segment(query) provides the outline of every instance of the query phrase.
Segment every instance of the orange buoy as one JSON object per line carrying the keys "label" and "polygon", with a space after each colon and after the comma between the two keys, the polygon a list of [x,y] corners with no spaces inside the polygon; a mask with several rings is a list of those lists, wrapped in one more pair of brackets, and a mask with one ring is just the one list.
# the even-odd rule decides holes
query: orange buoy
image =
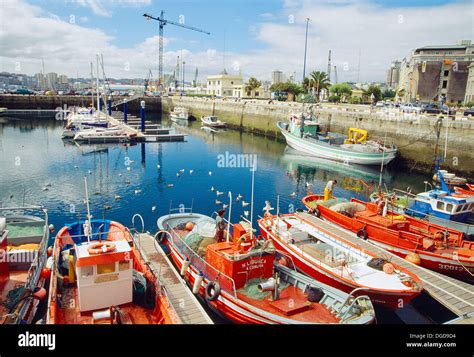
{"label": "orange buoy", "polygon": [[41,273],[40,271],[40,276],[45,279],[49,278],[51,275],[51,269],[47,268],[42,268]]}
{"label": "orange buoy", "polygon": [[50,257],[52,255],[53,249],[52,247],[48,247],[47,250],[47,256]]}
{"label": "orange buoy", "polygon": [[186,223],[186,230],[191,231],[193,230],[194,226],[195,225],[191,222],[187,222],[189,223]]}
{"label": "orange buoy", "polygon": [[420,256],[417,253],[411,252],[406,255],[405,260],[406,260],[416,265],[420,265],[421,264],[421,260]]}
{"label": "orange buoy", "polygon": [[385,263],[383,266],[383,271],[387,274],[393,274],[394,270],[394,268],[393,264],[389,263]]}
{"label": "orange buoy", "polygon": [[288,267],[288,263],[286,258],[285,257],[281,257],[278,262],[278,264],[282,265],[283,266]]}

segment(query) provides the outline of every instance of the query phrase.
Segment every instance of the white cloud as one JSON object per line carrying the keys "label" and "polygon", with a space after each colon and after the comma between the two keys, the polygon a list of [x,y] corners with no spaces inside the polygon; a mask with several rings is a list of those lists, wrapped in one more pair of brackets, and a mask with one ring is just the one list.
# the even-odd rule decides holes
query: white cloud
{"label": "white cloud", "polygon": [[[305,18],[310,16],[308,47],[307,72],[314,70],[326,70],[328,50],[332,49],[332,63],[338,67],[338,81],[356,80],[360,50],[360,80],[383,80],[392,60],[401,59],[417,47],[436,44],[453,44],[460,40],[472,37],[472,4],[465,2],[428,7],[386,8],[369,2],[343,1],[311,1],[287,0],[281,14],[274,13],[275,17],[255,25],[255,30],[249,34],[262,43],[262,49],[236,53],[228,49],[225,56],[225,66],[229,73],[241,72],[247,77],[251,75],[261,79],[270,79],[271,70],[278,69],[290,75],[296,70],[298,79],[302,76],[305,23]],[[40,71],[42,57],[45,62],[46,72],[53,71],[75,76],[77,71],[81,76],[88,76],[91,61],[97,53],[103,53],[108,77],[144,77],[150,67],[156,77],[158,64],[158,36],[149,37],[128,48],[119,48],[113,44],[114,38],[101,29],[88,28],[52,17],[38,7],[29,5],[20,0],[9,0],[2,3],[1,12],[0,41],[2,45],[0,56],[0,70],[13,72],[18,61],[21,65],[20,72],[32,74]],[[203,48],[199,51],[190,51],[184,48],[192,42],[165,37],[164,71],[169,73],[175,68],[177,55],[184,56],[187,71],[192,72],[197,65],[201,77],[221,71],[224,65],[223,54],[214,48]],[[101,7],[105,4],[129,6],[146,5],[149,1],[112,0],[100,2]],[[183,50],[170,51],[165,47],[171,42],[183,44]],[[287,21],[288,15],[294,15],[294,24]],[[243,33],[241,41],[247,41]],[[137,40],[142,35],[136,33]]]}
{"label": "white cloud", "polygon": [[112,8],[116,6],[120,6],[129,7],[131,6],[136,7],[143,6],[147,6],[151,4],[151,0],[70,0],[84,7],[88,8],[96,15],[106,17],[112,17]]}

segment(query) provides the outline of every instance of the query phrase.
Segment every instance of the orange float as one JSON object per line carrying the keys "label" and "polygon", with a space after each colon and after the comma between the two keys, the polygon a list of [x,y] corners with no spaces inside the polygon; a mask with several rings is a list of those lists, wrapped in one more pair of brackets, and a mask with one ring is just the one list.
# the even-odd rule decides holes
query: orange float
{"label": "orange float", "polygon": [[108,242],[102,242],[92,243],[88,249],[89,254],[94,255],[92,254],[97,254],[110,252],[115,250],[115,244],[111,242],[107,241]]}

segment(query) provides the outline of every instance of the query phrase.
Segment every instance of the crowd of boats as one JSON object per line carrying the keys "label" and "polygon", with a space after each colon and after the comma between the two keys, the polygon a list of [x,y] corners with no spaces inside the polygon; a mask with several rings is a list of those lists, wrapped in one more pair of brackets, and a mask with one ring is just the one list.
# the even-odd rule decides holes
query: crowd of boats
{"label": "crowd of boats", "polygon": [[[236,222],[231,222],[232,198],[229,203],[229,213],[223,210],[207,215],[183,208],[160,217],[157,222],[155,241],[167,249],[175,267],[191,290],[214,311],[231,321],[239,323],[266,323],[367,324],[376,322],[374,303],[394,309],[410,302],[423,291],[423,283],[415,273],[387,257],[368,252],[340,234],[336,227],[375,244],[415,265],[474,284],[474,237],[472,233],[474,208],[474,185],[447,186],[442,171],[437,170],[437,180],[442,186],[416,195],[401,197],[392,192],[376,191],[367,202],[355,199],[349,201],[332,196],[311,193],[311,186],[302,200],[306,213],[281,213],[278,204],[275,215],[269,201],[257,222],[258,231],[252,221],[243,216]],[[47,208],[38,206],[0,208],[0,228],[2,256],[0,263],[0,315],[2,323],[90,324],[97,323],[126,324],[144,324],[181,323],[159,276],[149,265],[138,244],[139,232],[113,220],[93,218],[90,212],[86,178],[85,181],[86,219],[65,225],[58,232],[49,224]],[[450,224],[464,224],[467,230],[454,229]]]}

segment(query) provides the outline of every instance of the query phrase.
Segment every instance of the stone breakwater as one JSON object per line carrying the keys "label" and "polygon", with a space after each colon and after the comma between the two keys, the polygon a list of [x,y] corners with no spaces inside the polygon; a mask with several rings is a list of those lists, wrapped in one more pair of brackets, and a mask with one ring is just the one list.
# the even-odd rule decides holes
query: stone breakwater
{"label": "stone breakwater", "polygon": [[[431,170],[436,148],[438,148],[438,155],[444,155],[446,131],[448,125],[447,155],[443,167],[471,178],[474,178],[474,121],[460,118],[439,120],[434,116],[401,113],[398,109],[394,110],[371,110],[367,107],[361,106],[338,106],[324,107],[313,105],[312,109],[324,126],[333,132],[346,133],[350,127],[356,127],[368,130],[370,138],[395,144],[399,147],[400,156],[395,165],[400,165],[406,168],[422,171]],[[286,121],[289,113],[301,111],[301,104],[276,102],[270,103],[260,100],[248,100],[242,101],[171,96],[162,98],[162,111],[167,114],[174,106],[183,106],[187,108],[190,114],[198,119],[204,115],[215,115],[228,123],[229,127],[273,137],[282,137],[275,124],[281,120]]]}

